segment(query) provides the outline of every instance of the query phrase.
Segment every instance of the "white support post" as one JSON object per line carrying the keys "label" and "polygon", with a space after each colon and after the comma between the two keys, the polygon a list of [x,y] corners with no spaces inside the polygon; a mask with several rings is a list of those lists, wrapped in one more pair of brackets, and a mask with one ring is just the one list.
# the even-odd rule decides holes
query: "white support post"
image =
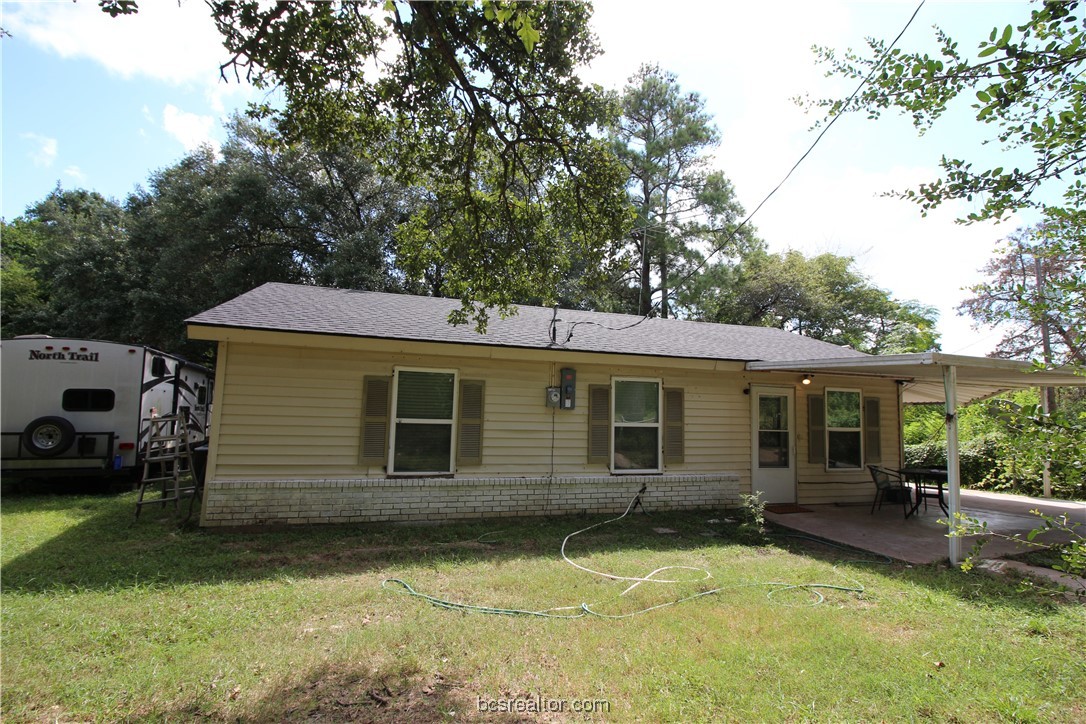
{"label": "white support post", "polygon": [[[1052,498],[1051,479],[1051,460],[1050,449],[1046,449],[1046,454],[1042,473],[1043,497],[1048,498]],[[1042,406],[1042,412],[1047,422],[1052,411],[1051,406],[1051,388],[1043,386],[1040,390],[1040,394]]]}
{"label": "white support post", "polygon": [[[958,521],[957,516],[960,510],[960,468],[957,395],[957,375],[955,366],[945,366],[943,370],[945,398],[947,442],[948,496],[949,524],[954,527]],[[961,551],[962,542],[960,537],[949,537],[949,558],[952,565],[958,565],[962,559]]]}

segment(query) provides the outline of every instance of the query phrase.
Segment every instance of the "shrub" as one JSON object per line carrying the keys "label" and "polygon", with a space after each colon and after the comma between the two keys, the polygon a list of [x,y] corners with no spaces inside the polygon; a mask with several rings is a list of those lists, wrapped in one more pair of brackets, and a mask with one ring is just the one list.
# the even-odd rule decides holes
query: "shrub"
{"label": "shrub", "polygon": [[740,494],[741,506],[737,514],[741,522],[740,531],[757,540],[764,536],[766,531],[764,514],[766,503],[761,497],[761,490],[751,494]]}
{"label": "shrub", "polygon": [[1053,496],[1077,500],[1086,498],[1086,414],[1071,415],[1058,411],[1045,416],[1037,405],[1017,405],[1005,403],[993,408],[994,415],[1011,431],[1000,442],[996,468],[985,481],[994,489],[1009,490],[1030,495],[1043,494],[1043,477],[1046,458],[1050,460],[1050,477]]}
{"label": "shrub", "polygon": [[[980,489],[1039,496],[1043,494],[1044,454],[1036,439],[1024,439],[1019,436],[1008,436],[1001,433],[991,433],[961,443],[960,456],[962,484]],[[1086,477],[1082,460],[1083,452],[1066,444],[1054,444],[1050,474],[1053,496],[1066,499],[1086,499]],[[909,467],[943,467],[947,465],[946,442],[937,440],[905,446],[905,465]]]}
{"label": "shrub", "polygon": [[[1001,449],[999,435],[988,435],[963,442],[960,447],[960,466],[963,484],[984,487],[983,483],[996,471],[998,457]],[[905,446],[905,466],[910,467],[930,467],[941,468],[947,466],[946,440],[930,440],[927,442]]]}
{"label": "shrub", "polygon": [[904,462],[906,467],[922,467],[927,468],[947,466],[946,445],[945,440],[928,440],[930,441],[914,444],[907,444],[904,448]]}

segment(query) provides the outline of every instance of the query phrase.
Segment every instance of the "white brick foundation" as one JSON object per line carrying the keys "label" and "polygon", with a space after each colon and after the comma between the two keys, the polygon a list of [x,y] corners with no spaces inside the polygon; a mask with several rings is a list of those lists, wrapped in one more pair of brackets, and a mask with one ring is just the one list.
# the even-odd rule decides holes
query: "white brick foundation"
{"label": "white brick foundation", "polygon": [[642,500],[647,511],[685,509],[738,507],[739,503],[739,479],[736,473],[676,475],[507,478],[384,478],[336,480],[276,480],[210,481],[207,486],[201,520],[202,526],[227,526],[278,523],[296,524],[395,521],[436,521],[493,517],[518,517],[580,513],[610,513],[623,512],[642,485],[648,486]]}

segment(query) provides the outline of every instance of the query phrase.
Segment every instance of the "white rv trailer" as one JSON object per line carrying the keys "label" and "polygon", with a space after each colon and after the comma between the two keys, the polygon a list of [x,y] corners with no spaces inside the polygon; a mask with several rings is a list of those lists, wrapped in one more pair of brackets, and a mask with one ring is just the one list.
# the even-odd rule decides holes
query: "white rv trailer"
{"label": "white rv trailer", "polygon": [[213,375],[207,368],[145,346],[81,339],[55,338],[37,335],[0,341],[0,469],[5,477],[137,475],[142,472],[142,454],[151,416],[183,415],[186,420],[191,444],[199,444],[207,439]]}

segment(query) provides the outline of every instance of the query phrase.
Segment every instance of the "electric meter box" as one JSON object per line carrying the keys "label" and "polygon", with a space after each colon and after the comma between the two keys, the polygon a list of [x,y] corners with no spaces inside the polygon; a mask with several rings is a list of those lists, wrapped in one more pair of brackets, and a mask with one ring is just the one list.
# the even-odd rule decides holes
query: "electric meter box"
{"label": "electric meter box", "polygon": [[571,368],[563,368],[561,371],[561,382],[560,386],[561,394],[561,409],[575,409],[576,375],[575,370]]}
{"label": "electric meter box", "polygon": [[546,406],[552,408],[559,408],[561,405],[561,392],[559,386],[546,387]]}

